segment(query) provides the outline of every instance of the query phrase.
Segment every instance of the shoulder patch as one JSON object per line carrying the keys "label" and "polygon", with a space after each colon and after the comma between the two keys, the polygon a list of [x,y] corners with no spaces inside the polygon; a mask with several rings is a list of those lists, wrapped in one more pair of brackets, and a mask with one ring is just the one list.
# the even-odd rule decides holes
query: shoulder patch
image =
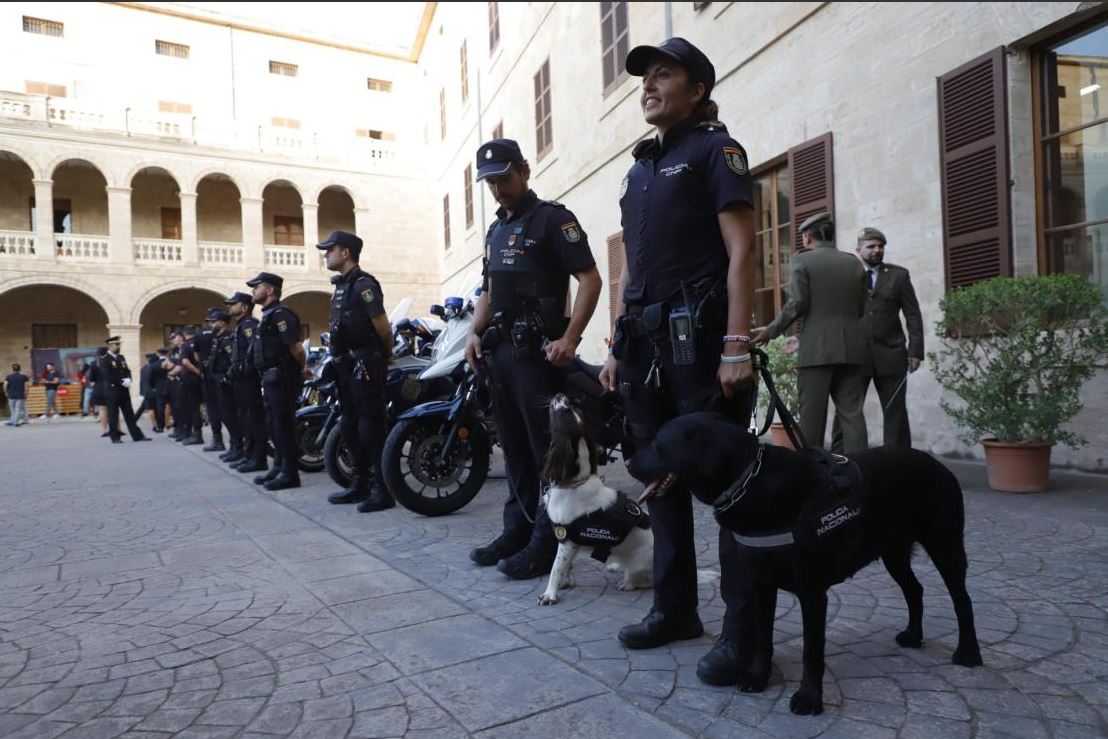
{"label": "shoulder patch", "polygon": [[562,232],[567,242],[572,243],[578,242],[581,238],[581,231],[576,221],[572,221],[561,226]]}
{"label": "shoulder patch", "polygon": [[626,195],[629,185],[629,175],[625,175],[622,181],[619,193],[619,199],[622,199]]}
{"label": "shoulder patch", "polygon": [[369,303],[373,302],[375,296],[373,291],[371,288],[367,288],[362,290],[360,294],[364,302]]}
{"label": "shoulder patch", "polygon": [[705,121],[697,124],[697,128],[708,132],[727,132],[727,128],[725,124],[719,121]]}
{"label": "shoulder patch", "polygon": [[738,175],[744,175],[748,174],[748,167],[745,154],[740,148],[726,146],[721,150],[729,168]]}
{"label": "shoulder patch", "polygon": [[251,338],[254,332],[253,328],[248,327],[244,329],[244,333],[247,338]]}
{"label": "shoulder patch", "polygon": [[277,327],[281,333],[286,331],[288,327],[287,321],[283,320],[279,320],[277,323]]}

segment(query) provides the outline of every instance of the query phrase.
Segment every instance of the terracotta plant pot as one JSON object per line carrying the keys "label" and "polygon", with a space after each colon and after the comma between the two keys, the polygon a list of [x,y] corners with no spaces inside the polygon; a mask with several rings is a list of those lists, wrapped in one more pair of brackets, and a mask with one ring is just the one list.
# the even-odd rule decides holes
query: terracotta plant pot
{"label": "terracotta plant pot", "polygon": [[778,446],[795,451],[795,447],[791,442],[783,424],[774,422],[770,425],[770,439],[772,444]]}
{"label": "terracotta plant pot", "polygon": [[984,440],[983,444],[985,451],[989,487],[994,491],[1024,493],[1043,492],[1049,488],[1050,457],[1053,444],[1048,442],[1028,443],[1015,443],[990,440]]}

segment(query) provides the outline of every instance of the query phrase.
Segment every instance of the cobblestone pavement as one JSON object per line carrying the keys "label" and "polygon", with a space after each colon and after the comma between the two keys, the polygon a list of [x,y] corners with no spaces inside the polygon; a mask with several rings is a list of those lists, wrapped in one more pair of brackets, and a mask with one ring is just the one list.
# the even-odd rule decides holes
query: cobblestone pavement
{"label": "cobblestone pavement", "polygon": [[[1084,737],[1108,735],[1108,479],[1058,473],[1056,491],[1036,497],[986,493],[979,466],[951,463],[966,484],[970,581],[986,667],[970,670],[949,664],[956,636],[950,600],[925,555],[915,567],[925,587],[925,645],[919,650],[900,649],[892,638],[907,620],[900,592],[878,564],[831,591],[824,716],[800,718],[787,711],[800,671],[800,614],[790,595],[779,600],[774,676],[766,693],[751,696],[700,684],[694,665],[711,644],[711,636],[650,651],[628,653],[614,638],[619,627],[642,618],[651,603],[649,592],[618,592],[616,577],[588,558],[578,559],[576,586],[553,608],[535,603],[545,581],[513,582],[468,562],[467,551],[497,534],[505,483],[495,478],[462,514],[434,520],[396,509],[372,515],[325,503],[331,487],[324,474],[307,476],[305,489],[263,493],[207,456],[159,437],[152,444],[110,446],[87,421],[0,429],[0,735],[14,737],[204,736],[271,735],[306,737],[730,736],[959,737],[967,736]],[[722,611],[711,517],[698,510],[701,611],[709,634],[717,634]]]}

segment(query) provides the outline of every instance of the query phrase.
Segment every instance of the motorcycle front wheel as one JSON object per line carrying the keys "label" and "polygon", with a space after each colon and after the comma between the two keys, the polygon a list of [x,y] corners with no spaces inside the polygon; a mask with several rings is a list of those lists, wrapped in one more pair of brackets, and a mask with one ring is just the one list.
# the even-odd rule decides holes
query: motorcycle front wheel
{"label": "motorcycle front wheel", "polygon": [[446,515],[461,509],[475,497],[488,476],[490,451],[488,437],[483,425],[475,423],[464,426],[451,448],[444,460],[441,453],[452,422],[442,417],[424,417],[399,420],[392,429],[386,441],[382,460],[385,482],[397,501],[407,509],[426,516]]}
{"label": "motorcycle front wheel", "polygon": [[317,439],[326,420],[326,415],[309,415],[296,420],[295,439],[297,446],[297,465],[300,471],[312,473],[322,471],[325,469],[323,444],[317,444]]}
{"label": "motorcycle front wheel", "polygon": [[354,463],[342,439],[340,426],[336,424],[329,433],[325,442],[323,450],[323,461],[325,469],[332,480],[342,488],[346,488],[350,483],[353,477]]}

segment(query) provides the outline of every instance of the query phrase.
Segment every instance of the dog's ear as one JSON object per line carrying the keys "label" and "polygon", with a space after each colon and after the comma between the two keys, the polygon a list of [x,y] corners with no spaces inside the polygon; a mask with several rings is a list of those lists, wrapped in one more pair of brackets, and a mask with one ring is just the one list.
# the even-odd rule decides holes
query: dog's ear
{"label": "dog's ear", "polygon": [[578,454],[576,446],[567,438],[563,435],[558,435],[553,441],[547,453],[542,472],[542,477],[553,485],[557,485],[573,480],[577,474]]}

